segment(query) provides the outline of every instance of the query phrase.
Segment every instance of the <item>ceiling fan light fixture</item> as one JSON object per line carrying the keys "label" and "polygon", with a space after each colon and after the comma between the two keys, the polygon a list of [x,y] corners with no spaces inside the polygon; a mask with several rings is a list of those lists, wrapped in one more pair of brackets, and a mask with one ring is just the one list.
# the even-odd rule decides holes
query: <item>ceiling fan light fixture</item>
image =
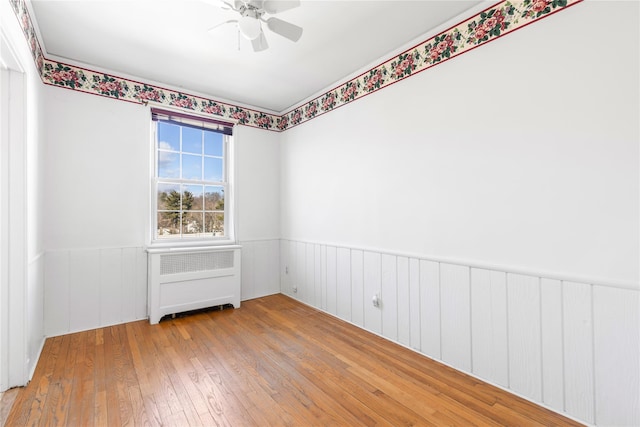
{"label": "ceiling fan light fixture", "polygon": [[250,40],[254,40],[258,38],[262,32],[261,28],[261,24],[259,20],[253,17],[249,16],[243,16],[238,22],[238,26],[241,34],[246,38]]}
{"label": "ceiling fan light fixture", "polygon": [[209,29],[210,31],[225,24],[233,23],[237,26],[238,44],[238,48],[240,51],[240,35],[250,41],[255,53],[266,50],[269,46],[262,27],[262,23],[265,23],[266,29],[293,42],[297,42],[302,35],[303,28],[291,23],[275,17],[264,18],[264,14],[273,14],[299,7],[302,0],[201,0],[204,1],[215,1],[220,2],[220,7],[226,10],[231,10],[235,12],[239,15],[238,19],[232,19],[216,25]]}

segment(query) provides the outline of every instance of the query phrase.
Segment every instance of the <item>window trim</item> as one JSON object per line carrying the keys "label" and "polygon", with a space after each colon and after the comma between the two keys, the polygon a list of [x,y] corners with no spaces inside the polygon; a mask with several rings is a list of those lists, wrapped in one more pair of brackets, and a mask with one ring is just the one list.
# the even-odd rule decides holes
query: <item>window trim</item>
{"label": "window trim", "polygon": [[[186,114],[163,109],[150,108],[152,117],[150,121],[150,174],[149,201],[150,211],[148,217],[149,222],[147,239],[149,248],[183,248],[209,246],[237,245],[236,235],[237,214],[236,203],[236,189],[234,137],[231,132],[235,123],[216,120],[194,114]],[[157,161],[158,157],[157,136],[157,125],[158,119],[154,117],[154,112],[162,115],[161,121],[173,121],[180,125],[213,130],[223,134],[224,138],[223,153],[223,175],[226,175],[226,183],[222,183],[225,193],[225,227],[226,237],[180,237],[165,239],[158,239],[156,234],[158,210],[157,201],[157,184],[168,181],[174,183],[187,184],[195,182],[181,178],[173,179],[162,179],[157,177]],[[178,120],[166,120],[167,115]],[[219,126],[218,130],[213,126]],[[197,181],[199,185],[203,181]]]}

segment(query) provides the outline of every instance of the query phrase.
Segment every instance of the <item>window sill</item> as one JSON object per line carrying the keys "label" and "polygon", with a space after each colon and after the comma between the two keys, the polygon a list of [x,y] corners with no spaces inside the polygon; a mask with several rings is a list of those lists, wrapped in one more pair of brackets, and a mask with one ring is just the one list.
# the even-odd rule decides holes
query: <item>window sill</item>
{"label": "window sill", "polygon": [[231,240],[222,240],[220,241],[203,241],[183,242],[185,241],[177,242],[153,242],[146,247],[146,252],[151,253],[187,252],[238,249],[242,246]]}

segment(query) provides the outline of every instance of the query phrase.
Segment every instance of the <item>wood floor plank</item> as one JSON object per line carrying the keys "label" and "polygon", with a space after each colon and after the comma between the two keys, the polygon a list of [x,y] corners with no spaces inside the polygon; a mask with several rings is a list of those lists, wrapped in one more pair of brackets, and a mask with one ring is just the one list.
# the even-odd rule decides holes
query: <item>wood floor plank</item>
{"label": "wood floor plank", "polygon": [[[65,371],[66,366],[74,367],[74,353],[70,349],[72,336],[59,337],[60,341],[60,350],[55,360],[50,376],[46,399],[42,408],[42,425],[62,425],[65,421],[66,416],[61,418],[58,409],[65,408],[65,403],[69,397],[64,395],[65,389],[62,383],[70,381]],[[29,389],[34,380],[33,378],[27,389]],[[37,364],[42,363],[42,358]],[[60,400],[63,403],[59,404]]]}
{"label": "wood floor plank", "polygon": [[108,408],[106,380],[106,375],[107,373],[105,361],[104,334],[104,329],[96,329],[95,353],[94,370],[93,374],[94,382],[93,381],[94,387],[93,393],[95,394],[94,417],[95,422],[97,426],[107,425],[108,419]]}
{"label": "wood floor plank", "polygon": [[14,403],[18,398],[23,388],[13,388],[0,393],[0,426],[4,426],[6,422],[12,407]]}
{"label": "wood floor plank", "polygon": [[161,425],[162,423],[158,406],[153,392],[154,388],[150,383],[148,370],[149,362],[142,359],[144,347],[140,348],[144,343],[143,339],[136,332],[134,324],[127,324],[126,328],[130,353],[138,382],[137,386],[130,386],[128,391],[134,404],[134,419],[136,419],[136,424],[145,424],[144,420],[153,425]]}
{"label": "wood floor plank", "polygon": [[107,394],[107,417],[108,425],[132,425],[132,405],[127,396],[125,380],[123,358],[122,354],[123,350],[119,332],[119,326],[113,326],[104,329],[104,356],[106,372],[105,377],[105,386]]}
{"label": "wood floor plank", "polygon": [[7,426],[37,425],[152,426],[298,426],[317,425],[410,426],[473,425],[576,426],[580,424],[388,341],[282,295],[274,295],[244,302],[240,309],[206,311],[165,320],[156,325],[141,321],[47,339],[33,379],[19,394],[7,419]]}

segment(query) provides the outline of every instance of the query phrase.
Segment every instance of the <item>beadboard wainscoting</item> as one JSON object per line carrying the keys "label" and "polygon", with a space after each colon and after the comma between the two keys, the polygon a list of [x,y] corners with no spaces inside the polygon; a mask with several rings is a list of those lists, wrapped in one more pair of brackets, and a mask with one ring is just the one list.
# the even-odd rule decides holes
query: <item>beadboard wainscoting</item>
{"label": "beadboard wainscoting", "polygon": [[280,244],[280,239],[266,239],[264,240],[253,240],[241,241],[242,251],[242,271],[241,300],[247,300],[274,294],[280,293],[280,274],[279,270]]}
{"label": "beadboard wainscoting", "polygon": [[632,287],[577,282],[495,269],[362,249],[291,240],[280,240],[281,292],[303,302],[453,367],[511,391],[532,401],[587,423],[606,426],[640,426],[640,397],[639,322],[640,290]]}
{"label": "beadboard wainscoting", "polygon": [[[48,251],[44,256],[44,302],[45,336],[49,337],[148,318],[147,303],[148,290],[147,281],[147,254],[144,247]],[[280,292],[279,259],[279,239],[242,241],[242,273],[241,300],[247,300]]]}
{"label": "beadboard wainscoting", "polygon": [[45,335],[50,337],[147,318],[147,255],[143,247],[125,247],[123,248],[111,248],[50,251],[45,253],[45,301],[44,305]]}

